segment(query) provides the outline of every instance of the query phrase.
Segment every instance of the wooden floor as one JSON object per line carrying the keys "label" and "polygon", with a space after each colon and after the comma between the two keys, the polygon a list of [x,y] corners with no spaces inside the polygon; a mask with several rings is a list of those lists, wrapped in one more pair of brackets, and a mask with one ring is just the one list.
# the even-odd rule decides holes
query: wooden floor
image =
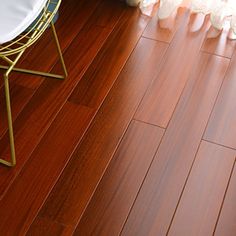
{"label": "wooden floor", "polygon": [[[12,104],[17,158],[17,167],[10,169],[0,166],[0,236],[60,236],[118,235],[127,236],[165,235],[184,236],[236,236],[236,169],[235,164],[236,148],[236,41],[227,40],[227,28],[218,39],[206,39],[206,33],[210,27],[209,18],[202,15],[192,15],[184,8],[179,9],[178,14],[160,26],[155,13],[153,18],[140,14],[139,10],[125,6],[124,2],[117,0],[64,0],[61,8],[60,19],[56,25],[70,76],[64,82],[37,77],[15,74],[11,79]],[[50,30],[41,40],[25,54],[20,66],[56,72],[61,72],[60,66]],[[0,157],[9,158],[7,125],[3,89],[1,84],[1,96]]]}

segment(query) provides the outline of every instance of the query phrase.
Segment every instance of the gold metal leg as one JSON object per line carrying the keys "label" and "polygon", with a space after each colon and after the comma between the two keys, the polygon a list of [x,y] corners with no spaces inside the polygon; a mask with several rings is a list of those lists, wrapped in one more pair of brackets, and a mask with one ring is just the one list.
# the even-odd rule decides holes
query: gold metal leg
{"label": "gold metal leg", "polygon": [[14,140],[13,130],[12,119],[11,108],[10,97],[9,86],[8,75],[6,74],[5,73],[4,78],[5,92],[6,102],[7,114],[8,122],[9,134],[10,144],[11,158],[11,162],[1,159],[0,158],[0,163],[1,163],[7,166],[11,167],[16,165],[15,149]]}
{"label": "gold metal leg", "polygon": [[[47,77],[55,79],[61,79],[61,80],[65,79],[65,76],[64,75],[60,75],[49,73],[38,71],[25,69],[17,68],[13,68],[12,71],[17,72],[28,74],[30,74],[40,76]],[[0,69],[2,69],[6,70],[10,67],[0,65]]]}
{"label": "gold metal leg", "polygon": [[[16,68],[14,64],[14,67],[12,67],[11,71],[15,72],[26,73],[24,74],[29,74],[46,77],[63,80],[64,79],[68,76],[67,69],[64,60],[60,45],[56,31],[55,27],[53,23],[51,23],[51,26],[54,38],[56,45],[60,60],[63,70],[63,75],[61,75],[50,73],[38,71],[25,69],[17,68]],[[4,66],[0,65],[0,69],[8,70],[9,68],[9,66]]]}
{"label": "gold metal leg", "polygon": [[14,142],[13,127],[12,122],[11,105],[10,101],[9,82],[9,74],[13,71],[29,74],[37,75],[47,77],[59,79],[65,79],[68,75],[65,63],[63,57],[63,56],[59,42],[55,28],[53,23],[51,23],[51,26],[53,33],[58,52],[64,73],[64,75],[60,75],[38,71],[29,70],[17,68],[14,67],[24,52],[26,50],[23,50],[19,53],[14,61],[9,60],[5,60],[11,65],[9,66],[1,66],[0,64],[0,69],[3,69],[7,71],[4,75],[5,94],[6,100],[7,115],[8,121],[9,134],[10,144],[11,157],[11,161],[7,161],[3,159],[0,159],[0,163],[10,167],[15,166],[16,164],[15,147]]}
{"label": "gold metal leg", "polygon": [[55,27],[53,22],[51,22],[51,26],[54,37],[58,52],[62,66],[64,73],[65,79],[68,75],[68,74],[64,60],[60,45],[56,31]]}

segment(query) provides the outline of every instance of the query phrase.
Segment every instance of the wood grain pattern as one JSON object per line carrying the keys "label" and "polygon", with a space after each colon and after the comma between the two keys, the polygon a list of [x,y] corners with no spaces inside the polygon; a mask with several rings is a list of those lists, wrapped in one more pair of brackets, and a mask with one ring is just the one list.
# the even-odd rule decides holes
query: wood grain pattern
{"label": "wood grain pattern", "polygon": [[[233,56],[235,42],[226,40],[226,30],[218,39],[210,40],[204,39],[209,26],[209,17],[204,18],[201,14],[191,14],[184,9],[179,9],[177,17],[173,17],[162,23],[160,29],[156,16],[152,19],[141,14],[139,9],[127,7],[124,0],[67,0],[62,2],[59,20],[56,25],[70,76],[64,82],[12,73],[10,82],[18,164],[15,168],[0,167],[0,236],[31,235],[55,236],[86,235],[133,235],[137,236],[156,235],[160,236],[168,234],[180,236],[205,235],[234,236],[236,231],[235,216],[236,173],[235,168],[236,149],[235,134],[235,72],[236,54]],[[52,71],[56,73],[62,72],[52,40],[51,32],[47,31],[42,39],[25,53],[19,66]],[[0,98],[0,155],[9,159],[9,146],[4,106],[3,92]],[[165,133],[158,125],[166,127]],[[184,0],[182,4],[189,4],[189,0]],[[157,3],[152,13],[159,7]],[[3,91],[1,79],[0,90]]]}
{"label": "wood grain pattern", "polygon": [[221,85],[229,63],[228,59],[223,59],[218,57],[205,54],[201,54],[198,65],[193,71],[191,79],[187,85],[174,115],[164,136],[153,163],[146,178],[126,224],[121,235],[166,235],[170,223],[182,191],[206,126],[212,109]]}
{"label": "wood grain pattern", "polygon": [[204,22],[204,18],[201,14],[197,16],[193,15],[189,16],[188,12],[186,12],[184,18],[184,22],[176,34],[163,60],[163,65],[161,71],[152,85],[147,92],[135,116],[135,119],[160,126],[165,128],[170,120],[170,119],[179,99],[192,70],[203,41],[205,36],[205,33],[208,27],[207,19]]}
{"label": "wood grain pattern", "polygon": [[[213,235],[215,226],[221,207],[235,160],[236,151],[205,142],[202,142],[196,158],[195,162],[184,191],[168,235],[173,236],[182,235],[180,236]],[[220,234],[224,236],[228,234]]]}
{"label": "wood grain pattern", "polygon": [[120,145],[106,171],[80,221],[74,235],[119,235],[119,234],[131,208],[137,194],[152,160],[158,147],[164,132],[164,130],[153,126],[135,121],[131,123]]}
{"label": "wood grain pattern", "polygon": [[[14,121],[34,94],[34,91],[30,89],[20,86],[14,83],[11,83],[10,90],[11,99],[12,117],[13,121]],[[4,88],[1,88],[0,91],[0,125],[0,137],[1,139],[8,129],[7,115],[6,111],[5,100],[5,95]]]}
{"label": "wood grain pattern", "polygon": [[235,189],[236,183],[236,169],[234,166],[234,170],[233,172],[228,190],[226,194],[226,197],[224,201],[223,206],[215,232],[215,236],[219,236],[223,235],[228,236],[234,236],[236,231],[236,200],[235,202],[236,196],[236,187]]}
{"label": "wood grain pattern", "polygon": [[22,170],[18,177],[10,187],[7,193],[0,202],[0,230],[2,235],[24,235],[30,226],[35,217],[48,194],[57,180],[58,177],[66,165],[75,147],[81,138],[87,127],[93,113],[90,108],[74,105],[67,102],[61,111],[42,140],[33,153],[30,159]]}
{"label": "wood grain pattern", "polygon": [[143,31],[143,36],[148,38],[164,42],[169,43],[171,42],[176,32],[181,24],[182,19],[183,21],[183,16],[185,12],[185,9],[181,8],[179,8],[178,12],[170,17],[164,21],[160,23],[158,18],[158,14],[154,14],[156,15],[151,19],[144,32]]}
{"label": "wood grain pattern", "polygon": [[225,27],[223,31],[219,37],[211,39],[207,38],[205,40],[202,46],[201,50],[208,53],[217,55],[229,58],[233,58],[232,57],[235,50],[236,42],[233,40],[229,40],[228,37],[227,39],[230,26],[230,25],[229,21],[227,27]]}
{"label": "wood grain pattern", "polygon": [[95,22],[94,23],[95,25],[108,28],[113,29],[114,27],[117,23],[120,17],[123,17],[123,13],[125,10],[125,3],[120,1],[108,0],[103,0],[98,6],[91,17],[90,18],[90,22]]}
{"label": "wood grain pattern", "polygon": [[136,45],[141,35],[147,24],[149,19],[145,16],[141,16],[138,9],[128,8],[117,24],[115,29],[106,42],[96,58],[85,74],[72,95],[70,100],[79,104],[84,105],[95,108],[97,108],[102,102],[117,78],[120,72]]}
{"label": "wood grain pattern", "polygon": [[[18,162],[16,167],[10,171],[5,168],[0,168],[0,190],[1,196],[5,193],[10,183],[17,175],[36,147],[66,101],[84,73],[94,58],[109,34],[111,30],[95,26],[91,26],[88,28],[84,28],[70,47],[65,54],[65,58],[69,60],[70,57],[77,58],[68,65],[68,70],[70,75],[65,81],[49,80],[45,80],[36,92],[30,101],[25,107],[14,123],[15,139],[16,153]],[[2,157],[8,157],[10,154],[9,149],[8,134],[6,134],[0,142],[0,153]],[[60,66],[58,63],[55,70],[59,70]]]}
{"label": "wood grain pattern", "polygon": [[[78,2],[73,0],[63,1],[62,3],[60,17],[56,24],[56,28],[62,50],[65,51],[88,21],[94,12],[101,0],[82,0]],[[55,45],[52,35],[51,30],[47,30],[47,31],[34,47],[31,53],[26,57],[21,65],[23,68],[27,68],[45,71],[45,72],[49,72],[53,67],[59,59]],[[37,89],[45,79],[44,78],[30,75],[19,74],[14,80],[17,84],[33,89]],[[70,64],[70,60],[66,60],[66,64]],[[62,73],[62,69],[60,67],[59,73]]]}
{"label": "wood grain pattern", "polygon": [[71,236],[73,233],[74,229],[70,227],[65,226],[56,222],[53,222],[48,219],[40,218],[38,216],[35,226],[30,228],[26,235],[29,236]]}
{"label": "wood grain pattern", "polygon": [[232,59],[230,67],[226,76],[223,86],[221,90],[214,109],[209,122],[207,129],[204,136],[204,139],[233,148],[236,148],[236,140],[235,136],[236,132],[236,107],[235,103],[236,95],[235,91],[236,87],[236,55],[235,53]]}
{"label": "wood grain pattern", "polygon": [[[48,217],[64,224],[75,225],[80,218],[88,202],[107,166],[111,159],[113,154],[134,114],[136,109],[148,86],[159,70],[158,66],[165,52],[167,45],[146,39],[141,39],[126,65],[122,71],[93,121],[89,129],[85,135],[81,143],[75,152],[67,168],[64,172],[56,186],[53,190],[40,214],[41,217]],[[144,64],[148,64],[145,69],[139,66]]]}

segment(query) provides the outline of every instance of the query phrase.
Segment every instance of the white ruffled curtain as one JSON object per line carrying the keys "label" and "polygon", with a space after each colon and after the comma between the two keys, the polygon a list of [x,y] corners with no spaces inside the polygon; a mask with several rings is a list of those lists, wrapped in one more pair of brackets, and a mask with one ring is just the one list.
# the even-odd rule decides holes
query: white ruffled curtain
{"label": "white ruffled curtain", "polygon": [[[232,34],[232,38],[236,38],[236,0],[189,0],[190,6],[191,11],[199,13],[200,12],[204,14],[211,14],[211,22],[213,26],[216,30],[222,30],[226,20],[230,21],[231,30],[233,35]],[[160,9],[159,7],[158,15],[160,19],[164,19],[169,17],[181,4],[184,0],[160,0]],[[127,0],[127,3],[134,6],[139,4],[140,8],[144,8],[156,3],[159,2],[159,0]]]}

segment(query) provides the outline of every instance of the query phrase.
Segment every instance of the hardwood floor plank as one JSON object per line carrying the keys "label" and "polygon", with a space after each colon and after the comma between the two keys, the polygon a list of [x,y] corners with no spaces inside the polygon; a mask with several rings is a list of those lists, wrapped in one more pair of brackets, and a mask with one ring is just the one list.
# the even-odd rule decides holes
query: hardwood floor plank
{"label": "hardwood floor plank", "polygon": [[90,108],[79,106],[74,104],[66,103],[57,117],[48,130],[43,139],[37,147],[15,181],[11,185],[7,193],[0,202],[0,231],[2,235],[24,235],[32,223],[48,194],[56,182],[62,171],[66,165],[71,155],[86,129],[92,117],[93,112]]}
{"label": "hardwood floor plank", "polygon": [[40,218],[38,216],[37,220],[36,227],[31,227],[29,231],[28,231],[26,235],[29,236],[71,236],[73,233],[74,229],[58,223],[57,222],[53,222],[48,219]]}
{"label": "hardwood floor plank", "polygon": [[171,42],[183,19],[183,16],[186,10],[180,7],[176,15],[173,15],[164,21],[160,23],[159,19],[158,18],[158,14],[156,13],[152,18],[146,28],[144,32],[143,31],[143,36],[151,39],[160,41],[168,43],[172,43]]}
{"label": "hardwood floor plank", "polygon": [[214,236],[221,236],[223,235],[228,236],[234,236],[236,232],[236,200],[235,202],[236,196],[236,187],[235,189],[236,183],[236,169],[234,166],[234,169],[229,186],[225,199],[216,229]]}
{"label": "hardwood floor plank", "polygon": [[[9,186],[26,162],[35,148],[38,144],[64,104],[86,70],[87,69],[102,46],[110,32],[110,29],[107,29],[96,26],[91,26],[87,28],[84,28],[67,51],[65,54],[65,59],[69,61],[68,68],[70,76],[65,81],[49,80],[45,80],[36,92],[30,101],[25,107],[14,123],[15,141],[17,160],[17,164],[14,169],[0,168],[0,196],[3,196]],[[8,134],[6,134],[0,142],[0,153],[1,157],[10,157],[9,147]],[[60,64],[56,64],[56,70],[59,70]]]}
{"label": "hardwood floor plank", "polygon": [[126,7],[124,2],[111,0],[105,0],[101,1],[101,2],[99,6],[98,6],[90,19],[92,18],[93,21],[95,25],[108,28],[113,29],[122,15]]}
{"label": "hardwood floor plank", "polygon": [[[99,111],[74,154],[68,166],[63,173],[59,181],[53,190],[48,199],[40,214],[41,217],[47,217],[63,224],[76,225],[80,218],[99,181],[112,157],[125,131],[133,116],[136,109],[148,86],[159,71],[159,65],[167,48],[166,44],[146,39],[141,39],[115,83],[105,100]],[[144,68],[139,66],[146,64]]]}
{"label": "hardwood floor plank", "polygon": [[192,71],[192,75],[186,87],[172,119],[162,141],[148,174],[146,178],[125,226],[121,235],[156,235],[161,236],[166,234],[176,207],[196,153],[213,107],[229,64],[229,60],[224,58],[201,53],[197,67]]}
{"label": "hardwood floor plank", "polygon": [[[171,17],[159,27],[156,15],[153,19],[140,13],[140,10],[126,6],[125,1],[115,0],[67,0],[62,2],[59,19],[56,25],[70,77],[64,81],[52,80],[13,73],[10,80],[17,159],[17,166],[13,168],[0,167],[0,236],[31,235],[55,236],[84,235],[144,235],[173,235],[182,236],[203,235],[232,236],[236,231],[235,216],[235,162],[236,154],[234,106],[235,92],[234,68],[236,61],[234,41],[226,41],[226,30],[217,40],[205,40],[205,34],[209,26],[209,17],[204,18],[201,14],[190,15],[185,9],[179,9],[177,18]],[[47,31],[42,39],[31,47],[24,55],[18,66],[60,73],[62,71],[51,36],[51,32]],[[3,93],[0,97],[0,157],[9,159],[9,144],[5,112],[3,108],[5,103]],[[3,92],[2,83],[0,80],[0,88]]]}
{"label": "hardwood floor plank", "polygon": [[[102,0],[82,0],[78,2],[73,0],[66,1],[62,1],[60,17],[55,25],[60,43],[62,51],[65,51],[75,38],[88,21],[92,22],[90,18],[101,1]],[[24,60],[21,66],[25,68],[40,70],[47,72],[49,72],[53,67],[59,59],[51,30],[47,30],[47,32],[40,39],[34,47],[34,49]],[[45,78],[29,75],[19,74],[13,81],[22,86],[27,87],[33,89],[37,89],[45,79]],[[65,60],[66,64],[70,64],[70,60]],[[62,69],[60,67],[59,73],[62,73]]]}
{"label": "hardwood floor plank", "polygon": [[119,235],[119,234],[126,219],[146,174],[164,133],[164,130],[144,123],[133,121],[131,124],[106,171],[80,221],[74,235]]}
{"label": "hardwood floor plank", "polygon": [[[13,121],[15,120],[33,95],[34,91],[30,89],[20,86],[16,84],[12,83],[10,89],[11,101],[12,117]],[[1,88],[0,91],[0,137],[1,139],[6,132],[7,132],[8,128],[7,115],[5,103],[5,95],[4,88]]]}
{"label": "hardwood floor plank", "polygon": [[227,74],[223,85],[218,98],[212,114],[206,131],[204,137],[204,139],[223,145],[233,148],[236,148],[236,108],[235,104],[236,94],[235,92],[236,88],[236,55],[235,53],[232,59],[230,67]]}
{"label": "hardwood floor plank", "polygon": [[[236,151],[222,147],[221,146],[205,142],[202,142],[194,164],[180,202],[168,235],[173,236],[188,236],[213,235],[215,226],[224,196],[235,161]],[[225,233],[220,235],[226,235]]]}
{"label": "hardwood floor plank", "polygon": [[207,38],[205,40],[202,46],[201,50],[208,53],[217,55],[229,58],[232,58],[233,54],[235,50],[236,42],[233,40],[229,40],[228,37],[227,39],[230,26],[230,25],[229,21],[228,24],[223,31],[219,37],[211,39]]}
{"label": "hardwood floor plank", "polygon": [[195,63],[208,26],[207,20],[204,21],[204,15],[191,15],[190,17],[188,12],[186,12],[184,18],[184,22],[176,34],[163,60],[164,62],[161,71],[147,92],[135,116],[136,119],[149,123],[157,125],[161,127],[166,128],[169,122],[183,90]]}
{"label": "hardwood floor plank", "polygon": [[123,67],[134,49],[146,26],[148,22],[148,17],[141,15],[138,9],[128,8],[125,13],[117,24],[115,30],[110,36],[94,61],[81,80],[71,97],[69,101],[75,102],[79,104],[89,106],[95,108],[99,106],[106,96]]}

